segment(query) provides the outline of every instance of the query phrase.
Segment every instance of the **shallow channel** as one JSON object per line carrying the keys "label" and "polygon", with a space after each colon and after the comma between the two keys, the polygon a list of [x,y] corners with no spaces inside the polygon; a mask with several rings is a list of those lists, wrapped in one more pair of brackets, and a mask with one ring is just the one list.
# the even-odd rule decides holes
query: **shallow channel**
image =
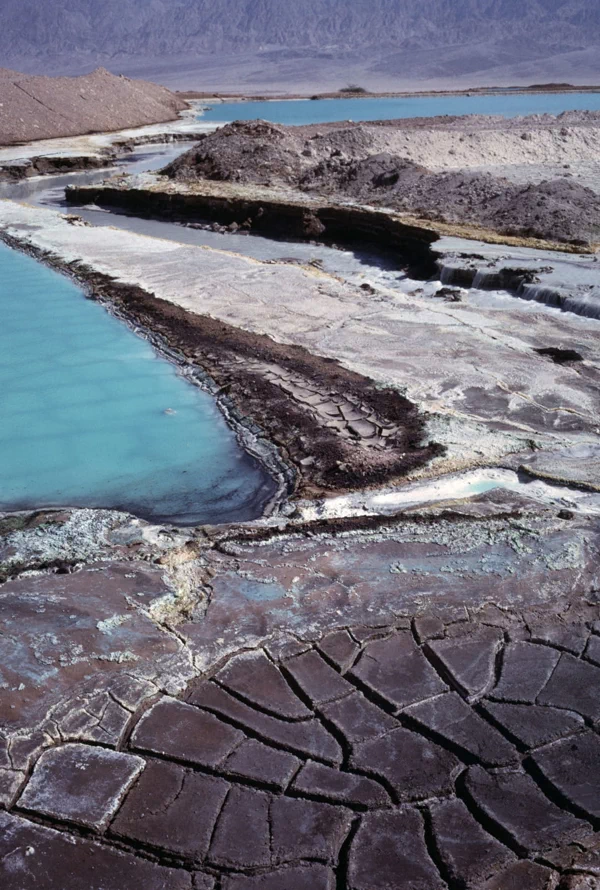
{"label": "shallow channel", "polygon": [[276,492],[277,484],[257,460],[242,448],[211,395],[180,375],[175,365],[158,355],[152,346],[97,303],[87,299],[78,285],[38,262],[0,243],[0,410],[0,511],[53,507],[95,507],[123,509],[148,520],[186,525],[250,520],[259,517]]}

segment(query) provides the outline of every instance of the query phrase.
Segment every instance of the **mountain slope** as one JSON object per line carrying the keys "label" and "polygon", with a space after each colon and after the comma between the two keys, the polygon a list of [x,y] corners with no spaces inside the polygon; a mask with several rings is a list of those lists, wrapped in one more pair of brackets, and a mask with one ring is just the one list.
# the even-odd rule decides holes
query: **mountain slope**
{"label": "mountain slope", "polygon": [[[435,68],[434,47],[473,47],[476,57],[479,45],[491,45],[513,63],[532,54],[547,57],[579,52],[600,42],[600,4],[595,0],[306,0],[302,5],[283,0],[102,0],[53,0],[52,4],[31,0],[0,0],[0,64],[13,64],[23,59],[42,66],[61,60],[103,60],[111,66],[143,60],[159,69],[161,57],[193,58],[195,54],[220,54],[224,59],[238,53],[254,53],[259,61],[286,63],[299,50],[307,55],[357,53],[366,63],[382,61],[385,68],[387,55],[401,52],[407,74],[414,53],[426,49]],[[468,52],[462,52],[460,71],[469,71]]]}
{"label": "mountain slope", "polygon": [[399,45],[428,46],[494,38],[505,40],[527,34],[536,41],[557,42],[563,47],[577,48],[600,38],[600,6],[593,0],[307,0],[302,4],[292,4],[287,0],[102,0],[55,0],[51,3],[41,3],[37,0],[0,0],[3,27],[0,36],[1,57],[81,52],[141,54],[256,49],[272,46],[325,48],[334,45],[340,48]]}

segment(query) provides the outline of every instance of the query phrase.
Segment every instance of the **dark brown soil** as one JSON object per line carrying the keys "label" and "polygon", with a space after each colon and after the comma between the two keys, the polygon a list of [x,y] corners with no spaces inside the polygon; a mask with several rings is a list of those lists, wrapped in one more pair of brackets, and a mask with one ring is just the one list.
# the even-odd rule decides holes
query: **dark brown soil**
{"label": "dark brown soil", "polygon": [[14,182],[40,175],[52,175],[110,167],[114,162],[116,156],[107,154],[103,156],[42,156],[24,159],[8,163],[0,167],[0,182]]}
{"label": "dark brown soil", "polygon": [[[157,335],[194,365],[201,367],[219,385],[219,391],[241,416],[248,418],[281,449],[284,456],[298,471],[296,494],[300,496],[346,491],[383,483],[424,465],[444,451],[436,442],[424,443],[424,419],[413,404],[393,389],[376,387],[370,380],[343,368],[336,361],[314,356],[301,347],[278,344],[266,336],[246,332],[211,318],[189,313],[136,287],[120,284],[103,275],[78,269],[75,274],[87,282],[96,298],[109,300],[131,322]],[[262,362],[277,366],[289,373],[299,375],[323,394],[338,393],[351,398],[398,430],[383,449],[373,450],[361,440],[341,436],[321,425],[309,411],[267,378],[256,365]]]}

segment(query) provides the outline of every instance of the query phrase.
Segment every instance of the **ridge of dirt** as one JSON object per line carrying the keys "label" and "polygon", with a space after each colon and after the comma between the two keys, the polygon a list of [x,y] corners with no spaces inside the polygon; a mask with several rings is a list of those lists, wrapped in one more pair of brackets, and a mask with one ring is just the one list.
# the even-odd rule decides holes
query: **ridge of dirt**
{"label": "ridge of dirt", "polygon": [[[387,122],[380,126],[365,125],[289,127],[264,121],[234,122],[202,138],[197,145],[163,170],[163,174],[176,181],[191,182],[205,180],[290,188],[306,193],[417,214],[421,218],[443,222],[476,224],[506,235],[529,237],[570,244],[588,244],[600,241],[600,195],[567,175],[535,183],[517,184],[504,177],[468,169],[474,153],[480,165],[488,155],[500,152],[515,158],[529,157],[531,163],[548,149],[547,142],[557,142],[556,156],[586,155],[593,151],[600,115],[573,113],[555,118],[545,115],[508,122],[503,130],[496,119],[450,119],[445,127],[439,118],[432,124]],[[448,156],[461,151],[454,164],[448,163]],[[416,162],[423,142],[423,163]],[[451,147],[466,142],[474,144],[459,149]]]}
{"label": "ridge of dirt", "polygon": [[3,70],[0,76],[0,145],[11,145],[34,140],[80,135],[96,132],[106,132],[175,120],[180,112],[187,108],[187,103],[166,88],[149,82],[114,75],[101,67],[89,74],[77,77],[58,77],[34,76]]}

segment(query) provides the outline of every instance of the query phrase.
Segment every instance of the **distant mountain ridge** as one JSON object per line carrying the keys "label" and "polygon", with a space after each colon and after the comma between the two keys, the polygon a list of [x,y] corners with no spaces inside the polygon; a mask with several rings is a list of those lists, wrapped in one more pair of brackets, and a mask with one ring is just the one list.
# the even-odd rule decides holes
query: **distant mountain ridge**
{"label": "distant mountain ridge", "polygon": [[345,48],[410,45],[414,48],[476,40],[522,38],[527,28],[529,39],[574,48],[600,37],[600,5],[593,0],[305,0],[301,5],[284,0],[102,0],[54,0],[42,3],[37,0],[0,0],[2,27],[0,31],[0,53],[3,59],[25,55],[47,55],[80,52],[107,54],[138,54],[259,49],[270,47],[299,48]]}
{"label": "distant mountain ridge", "polygon": [[[83,0],[0,0],[0,64],[13,65],[23,58],[39,66],[72,59],[101,61],[112,69],[121,62],[145,61],[151,67],[165,57],[190,57],[205,54],[253,53],[268,63],[288,63],[298,51],[311,55],[361,52],[362,59],[384,65],[387,55],[402,54],[408,67],[413,54],[437,48],[474,46],[474,59],[469,62],[468,52],[463,52],[456,70],[463,74],[486,62],[478,57],[478,45],[492,44],[507,63],[531,57],[578,53],[600,43],[600,4],[595,0],[306,0],[301,4],[280,0]],[[430,67],[435,74],[435,59],[432,55]]]}

